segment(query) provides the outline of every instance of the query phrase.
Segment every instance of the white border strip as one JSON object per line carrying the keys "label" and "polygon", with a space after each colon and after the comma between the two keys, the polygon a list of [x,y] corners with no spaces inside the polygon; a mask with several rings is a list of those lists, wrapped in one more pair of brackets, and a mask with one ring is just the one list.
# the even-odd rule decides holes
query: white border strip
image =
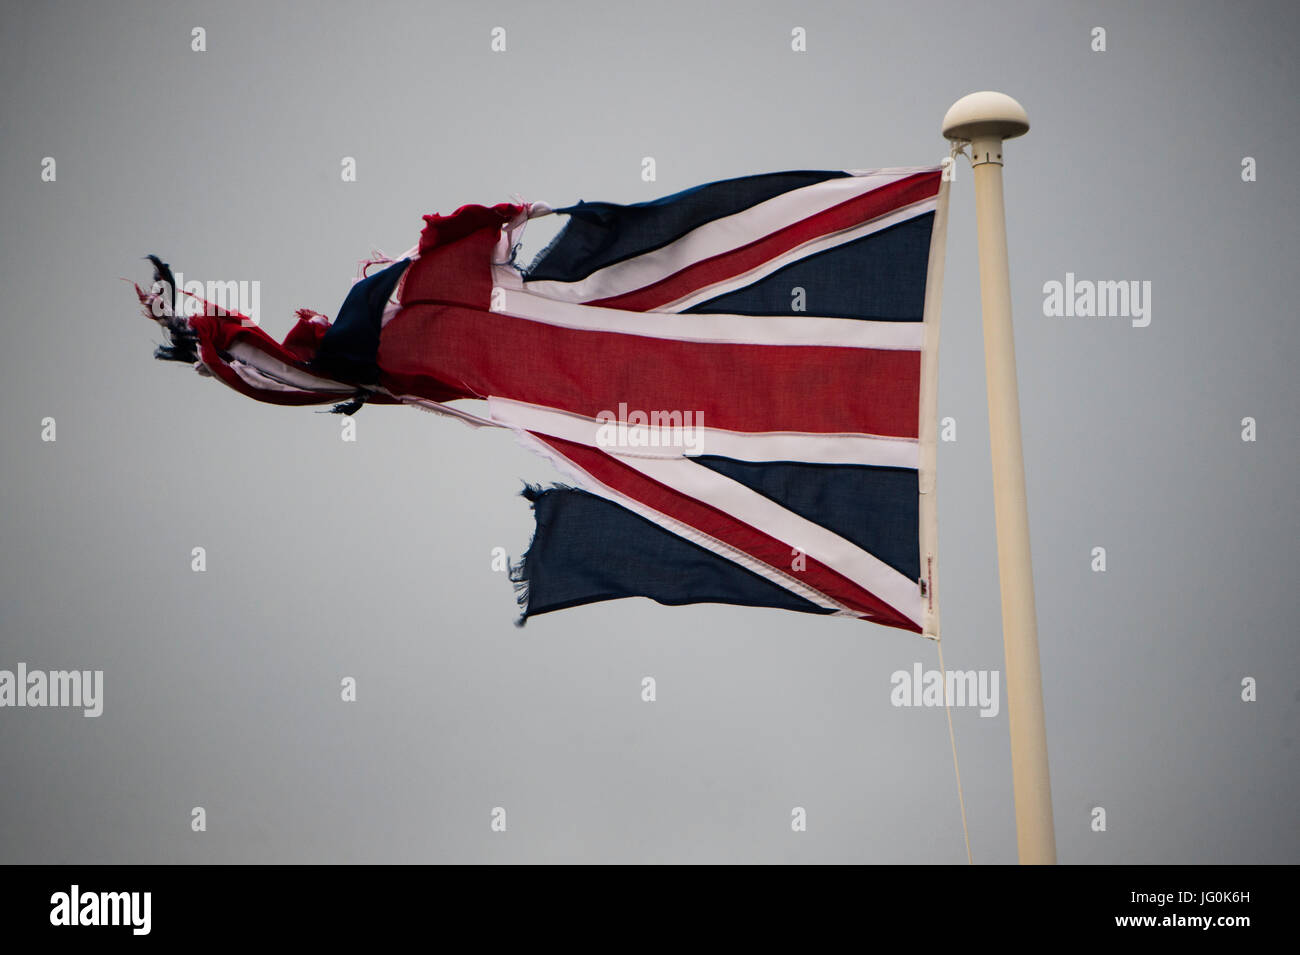
{"label": "white border strip", "polygon": [[[865,465],[916,469],[919,465],[919,447],[916,439],[860,434],[834,434],[787,432],[741,432],[702,427],[693,430],[691,444],[698,446],[697,454],[717,455],[744,461],[761,462],[787,461],[811,463]],[[488,401],[488,416],[492,423],[515,429],[542,433],[626,457],[678,458],[684,456],[681,435],[669,429],[646,426],[627,427],[629,439],[633,432],[643,441],[636,445],[612,447],[600,444],[599,437],[602,424],[596,419],[561,410],[505,398],[491,397]]]}
{"label": "white border strip", "polygon": [[922,628],[924,636],[936,640],[940,638],[938,593],[936,469],[937,464],[938,392],[938,362],[949,192],[949,181],[942,180],[940,188],[928,263],[923,313],[924,339],[921,358],[920,401],[918,432],[920,459],[918,478],[921,578],[925,585]]}
{"label": "white border strip", "polygon": [[639,312],[557,301],[532,293],[530,285],[521,289],[497,286],[492,297],[491,310],[505,315],[564,328],[700,343],[800,346],[852,347],[885,350],[922,350],[924,331],[922,322],[868,321],[835,317],[704,314],[679,315],[671,312]]}

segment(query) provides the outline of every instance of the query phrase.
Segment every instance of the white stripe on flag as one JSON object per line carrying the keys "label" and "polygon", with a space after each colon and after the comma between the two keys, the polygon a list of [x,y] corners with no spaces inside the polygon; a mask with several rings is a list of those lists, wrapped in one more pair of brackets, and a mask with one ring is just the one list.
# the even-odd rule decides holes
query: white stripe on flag
{"label": "white stripe on flag", "polygon": [[870,321],[844,318],[800,316],[761,316],[718,314],[680,314],[659,311],[639,312],[557,301],[532,292],[532,284],[522,287],[510,282],[511,267],[493,266],[498,292],[492,296],[491,310],[502,314],[559,327],[690,342],[798,346],[853,347],[887,350],[921,350],[924,330],[921,322]]}
{"label": "white stripe on flag", "polygon": [[859,434],[835,434],[784,432],[740,432],[704,427],[676,430],[668,427],[628,426],[625,432],[629,440],[626,446],[609,447],[599,441],[601,422],[587,416],[505,398],[492,397],[487,401],[490,421],[518,430],[537,432],[625,456],[668,458],[701,455],[715,455],[750,462],[792,462],[858,465],[917,469],[919,462],[917,439]]}
{"label": "white stripe on flag", "polygon": [[353,394],[357,389],[334,380],[317,377],[285,363],[256,347],[243,342],[236,342],[228,349],[231,356],[246,366],[247,370],[257,376],[252,378],[232,362],[231,366],[243,379],[256,386],[270,390],[295,391],[314,391],[328,393]]}

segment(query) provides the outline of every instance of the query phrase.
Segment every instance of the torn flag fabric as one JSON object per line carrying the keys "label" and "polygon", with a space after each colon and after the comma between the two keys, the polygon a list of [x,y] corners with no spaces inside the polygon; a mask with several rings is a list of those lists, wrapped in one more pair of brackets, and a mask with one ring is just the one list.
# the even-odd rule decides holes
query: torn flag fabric
{"label": "torn flag fabric", "polygon": [[[245,316],[213,306],[186,309],[167,265],[154,257],[155,285],[137,295],[169,338],[156,357],[186,362],[251,398],[279,404],[331,404],[348,415],[367,404],[411,404],[480,426],[504,427],[554,463],[569,483],[525,490],[537,522],[532,544],[513,574],[525,617],[602,600],[644,595],[664,604],[717,602],[850,616],[937,636],[934,484],[938,326],[947,194],[939,167],[785,172],[715,182],[653,201],[624,205],[591,201],[556,209],[541,203],[465,205],[449,216],[428,215],[418,245],[403,257],[368,263],[333,320],[306,309],[281,343]],[[551,213],[568,217],[557,237],[524,269],[513,262],[526,221]],[[464,399],[486,400],[486,413],[469,411]]]}

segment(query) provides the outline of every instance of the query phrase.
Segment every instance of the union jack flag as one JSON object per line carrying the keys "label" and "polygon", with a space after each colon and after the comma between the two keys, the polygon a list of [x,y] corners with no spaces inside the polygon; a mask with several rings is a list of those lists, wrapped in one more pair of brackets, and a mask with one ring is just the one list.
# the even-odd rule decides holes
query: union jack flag
{"label": "union jack flag", "polygon": [[[556,210],[543,203],[465,205],[449,216],[428,215],[418,245],[403,257],[368,263],[333,320],[306,309],[281,343],[242,315],[210,306],[193,315],[180,308],[170,269],[155,257],[155,284],[137,294],[170,338],[157,357],[188,362],[248,397],[280,404],[329,404],[349,415],[365,404],[411,404],[481,426],[505,427],[553,462],[570,483],[526,490],[537,526],[526,556],[512,570],[524,617],[602,600],[641,595],[665,604],[717,602],[850,616],[937,636],[934,485],[938,327],[947,191],[938,166],[850,171],[790,171],[714,182],[657,200],[626,205],[586,201]],[[527,220],[552,213],[568,217],[563,229],[527,268],[515,264],[519,238]]]}

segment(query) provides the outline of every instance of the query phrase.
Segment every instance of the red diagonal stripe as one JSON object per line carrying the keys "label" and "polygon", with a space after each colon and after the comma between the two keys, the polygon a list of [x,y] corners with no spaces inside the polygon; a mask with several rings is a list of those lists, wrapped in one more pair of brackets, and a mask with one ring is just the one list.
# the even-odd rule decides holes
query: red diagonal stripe
{"label": "red diagonal stripe", "polygon": [[881,217],[913,203],[936,196],[940,185],[941,171],[914,174],[861,195],[797,222],[739,248],[698,262],[652,285],[629,293],[594,301],[589,304],[629,310],[648,311],[663,307],[697,291],[743,274],[810,241]]}

